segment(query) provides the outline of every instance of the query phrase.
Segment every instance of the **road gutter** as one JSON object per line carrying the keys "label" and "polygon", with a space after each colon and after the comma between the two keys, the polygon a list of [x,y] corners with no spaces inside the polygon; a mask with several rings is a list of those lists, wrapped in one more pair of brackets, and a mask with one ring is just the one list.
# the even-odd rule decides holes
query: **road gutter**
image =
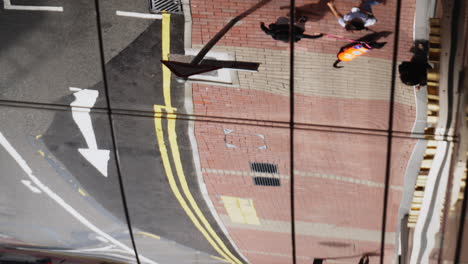
{"label": "road gutter", "polygon": [[[188,136],[192,150],[194,165],[200,191],[204,200],[214,219],[219,227],[222,231],[232,247],[245,263],[250,263],[237,246],[230,236],[228,231],[218,214],[214,205],[209,196],[203,177],[197,141],[196,140],[194,128],[196,120],[196,116],[194,115],[192,85],[190,82],[186,82],[184,86],[185,91],[184,100],[184,109],[187,115],[192,116],[188,120]],[[188,49],[192,49],[192,22],[190,0],[182,0],[182,7],[184,15],[184,50]]]}

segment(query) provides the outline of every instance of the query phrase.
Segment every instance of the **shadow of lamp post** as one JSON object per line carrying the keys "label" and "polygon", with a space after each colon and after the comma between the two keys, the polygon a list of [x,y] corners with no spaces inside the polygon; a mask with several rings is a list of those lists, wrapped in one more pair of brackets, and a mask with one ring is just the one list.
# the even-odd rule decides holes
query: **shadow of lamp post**
{"label": "shadow of lamp post", "polygon": [[215,45],[235,24],[261,7],[273,0],[262,0],[247,10],[235,17],[218,32],[198,53],[192,60],[190,63],[179,62],[177,61],[161,60],[162,63],[177,76],[176,80],[182,83],[186,82],[190,76],[216,70],[223,68],[227,68],[251,71],[258,71],[259,63],[250,62],[232,61],[202,60],[205,56]]}

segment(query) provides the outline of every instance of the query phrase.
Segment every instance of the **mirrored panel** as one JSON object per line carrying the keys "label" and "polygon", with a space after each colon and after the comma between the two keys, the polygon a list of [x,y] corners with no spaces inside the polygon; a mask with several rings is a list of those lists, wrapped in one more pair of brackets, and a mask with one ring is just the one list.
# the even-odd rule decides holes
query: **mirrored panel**
{"label": "mirrored panel", "polygon": [[[220,2],[208,0],[196,0],[189,3],[179,2],[180,12],[158,13],[156,8],[155,14],[150,14],[144,10],[143,2],[128,3],[124,1],[102,1],[103,35],[109,89],[113,108],[151,112],[154,104],[177,108],[177,113],[212,117],[280,121],[285,122],[289,121],[289,52],[287,16],[289,2],[282,0],[265,0],[249,2],[242,1]],[[282,17],[276,26],[277,15]]]}
{"label": "mirrored panel", "polygon": [[186,263],[200,262],[205,263],[292,263],[289,165],[289,129],[263,124],[242,124],[226,120],[189,120],[169,114],[156,113],[154,117],[115,116],[118,144],[126,194],[135,240],[139,253],[158,261]]}
{"label": "mirrored panel", "polygon": [[[311,2],[303,1],[296,2],[296,16],[298,20],[298,25],[304,25],[304,37],[295,43],[294,74],[294,92],[295,122],[302,124],[310,124],[337,127],[346,127],[379,130],[388,130],[389,107],[391,98],[392,76],[392,64],[396,7],[396,1],[324,1]],[[406,19],[410,19],[414,6],[408,10]],[[322,37],[312,40],[309,35]]]}
{"label": "mirrored panel", "polygon": [[3,0],[0,5],[0,134],[1,189],[0,194],[0,261],[39,263],[281,263],[462,263],[466,258],[466,225],[463,205],[466,194],[466,77],[462,73],[467,64],[466,32],[468,4],[462,1],[397,0],[295,1],[295,6],[288,0],[226,1],[204,0],[75,1],[49,0]]}
{"label": "mirrored panel", "polygon": [[[459,143],[451,141],[423,139],[401,139],[395,138],[394,143],[395,147],[392,153],[392,167],[391,182],[398,184],[403,184],[402,194],[390,192],[387,210],[387,228],[394,228],[396,232],[396,247],[393,248],[394,256],[398,256],[403,263],[438,263],[442,260],[452,263],[456,263],[455,258],[458,238],[461,234],[461,221],[466,169],[466,154],[464,149],[459,148]],[[409,159],[402,160],[404,156]]]}
{"label": "mirrored panel", "polygon": [[[386,234],[391,234],[389,237],[391,243],[385,247],[385,253],[384,263],[394,263],[400,259],[403,263],[408,263],[413,243],[412,237],[414,233],[415,224],[420,202],[419,198],[421,186],[425,181],[427,174],[427,162],[422,165],[428,143],[425,139],[417,139],[401,137],[393,137],[392,141],[391,162],[389,178],[388,199],[386,209]],[[433,147],[433,142],[430,142],[430,152],[432,155]],[[427,154],[427,158],[433,157]]]}
{"label": "mirrored panel", "polygon": [[[385,175],[387,146],[387,137],[383,135],[360,133],[349,131],[324,131],[302,128],[294,131],[295,155],[294,161],[295,183],[294,192],[297,253],[298,263],[311,263],[314,259],[332,263],[357,263],[361,260],[369,258],[372,263],[380,261],[381,250],[382,220],[384,205]],[[385,247],[394,245],[394,231],[386,233]],[[401,187],[391,186],[397,189]]]}
{"label": "mirrored panel", "polygon": [[[4,100],[36,103],[57,104],[63,105],[67,103],[66,96],[70,94],[70,88],[94,88],[104,95],[104,88],[102,84],[102,76],[96,15],[94,1],[30,1],[14,1],[8,0],[3,2],[0,8],[0,36],[2,40],[0,44],[0,99]],[[96,102],[96,107],[107,106],[103,97]]]}
{"label": "mirrored panel", "polygon": [[[190,55],[200,54],[201,47],[207,48],[211,42],[222,34],[223,27],[233,25],[227,32],[205,56],[206,60],[227,61],[237,61],[233,71],[227,66],[219,70],[195,75],[187,78],[192,84],[193,114],[210,116],[288,122],[289,120],[289,85],[290,75],[289,42],[289,0],[234,1],[224,2],[207,0],[198,0],[190,3],[191,21],[191,38],[186,41],[185,54]],[[258,70],[246,66],[251,64],[257,64]]]}
{"label": "mirrored panel", "polygon": [[1,109],[2,115],[2,127],[0,133],[2,178],[1,190],[1,236],[6,248],[13,251],[22,249],[45,256],[70,255],[87,256],[131,263],[136,262],[124,210],[111,142],[108,136],[110,132],[108,116],[104,113],[92,112],[85,108],[79,109],[50,109],[2,105]]}

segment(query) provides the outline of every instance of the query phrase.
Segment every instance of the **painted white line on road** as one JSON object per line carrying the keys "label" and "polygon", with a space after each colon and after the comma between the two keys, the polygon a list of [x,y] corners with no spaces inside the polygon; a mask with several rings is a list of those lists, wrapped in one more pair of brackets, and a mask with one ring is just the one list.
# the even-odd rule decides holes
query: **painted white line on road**
{"label": "painted white line on road", "polygon": [[41,190],[36,187],[32,185],[31,181],[27,180],[21,180],[22,183],[27,187],[34,193],[41,193]]}
{"label": "painted white line on road", "polygon": [[116,11],[116,15],[120,16],[131,17],[146,19],[162,19],[162,15],[156,14],[141,13],[133,12],[120,11]]}
{"label": "painted white line on road", "polygon": [[106,243],[110,242],[109,241],[101,236],[96,236],[96,239],[102,242]]}
{"label": "painted white line on road", "polygon": [[16,10],[35,11],[48,11],[59,12],[63,12],[63,7],[59,6],[35,6],[17,5],[13,5],[11,4],[11,0],[4,0],[4,9],[7,10]]}
{"label": "painted white line on road", "polygon": [[[0,131],[0,143],[10,155],[14,159],[27,175],[34,184],[41,190],[57,203],[76,219],[91,230],[96,233],[100,236],[106,239],[116,246],[122,249],[130,254],[134,257],[134,250],[117,240],[94,225],[83,216],[71,206],[63,200],[60,196],[55,193],[40,181],[33,173],[31,169],[26,162],[18,152],[14,148],[4,136]],[[145,262],[153,264],[157,264],[157,263],[140,255],[140,259],[144,260]]]}
{"label": "painted white line on road", "polygon": [[71,104],[72,110],[72,115],[73,119],[79,128],[89,148],[79,148],[78,150],[82,156],[96,168],[103,176],[107,177],[108,173],[107,169],[111,151],[103,149],[98,149],[96,138],[93,127],[90,114],[90,110],[94,105],[99,94],[98,90],[81,89],[73,87],[69,87],[71,91],[78,91],[74,93],[75,99]]}
{"label": "painted white line on road", "polygon": [[82,90],[81,88],[73,87],[69,87],[70,92],[71,91],[78,92]]}

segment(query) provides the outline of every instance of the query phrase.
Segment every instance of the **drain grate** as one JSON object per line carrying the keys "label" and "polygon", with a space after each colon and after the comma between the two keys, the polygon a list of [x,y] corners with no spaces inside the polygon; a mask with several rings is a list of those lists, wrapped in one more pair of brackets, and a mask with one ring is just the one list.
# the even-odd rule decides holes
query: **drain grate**
{"label": "drain grate", "polygon": [[280,186],[280,180],[279,178],[265,177],[254,177],[254,183],[255,185],[266,186]]}
{"label": "drain grate", "polygon": [[251,162],[250,165],[251,171],[255,172],[266,173],[277,174],[278,172],[278,166],[275,164],[267,163],[255,162]]}
{"label": "drain grate", "polygon": [[151,6],[150,8],[152,13],[160,13],[165,12],[173,14],[182,14],[182,8],[180,0],[150,0],[150,4]]}

